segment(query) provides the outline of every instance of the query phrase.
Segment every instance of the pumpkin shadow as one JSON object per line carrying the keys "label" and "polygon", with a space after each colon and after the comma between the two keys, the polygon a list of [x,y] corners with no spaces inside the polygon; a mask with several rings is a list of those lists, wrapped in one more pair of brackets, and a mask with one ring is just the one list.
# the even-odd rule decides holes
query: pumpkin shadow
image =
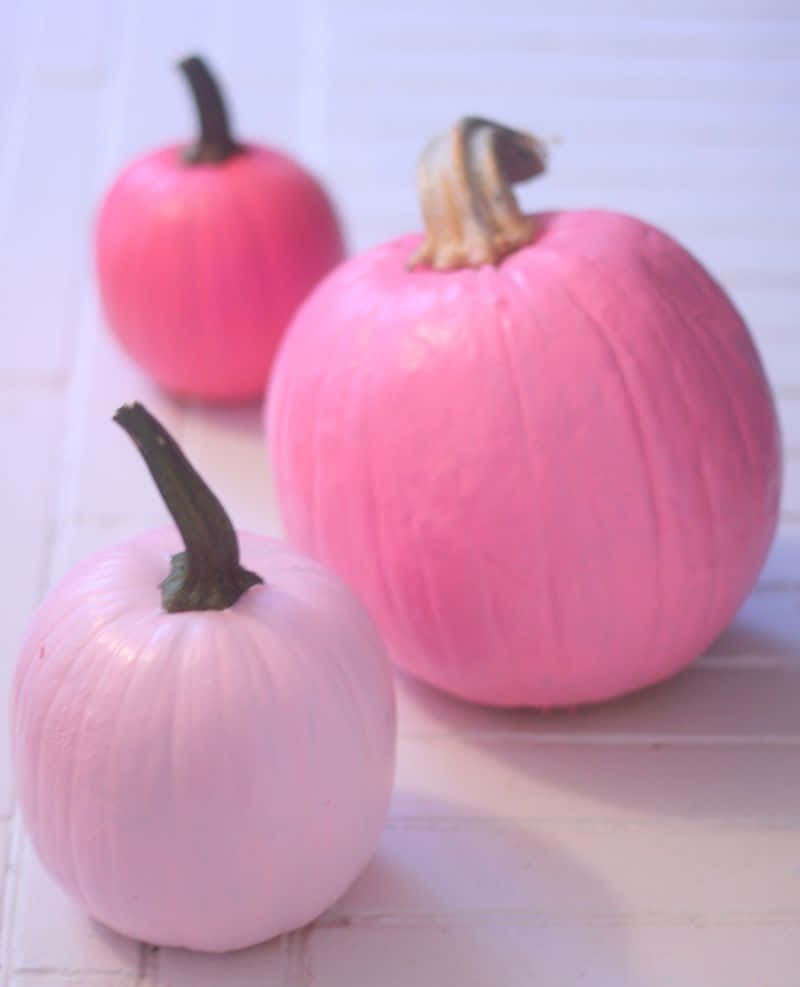
{"label": "pumpkin shadow", "polygon": [[245,402],[231,404],[219,403],[210,403],[173,397],[171,399],[177,407],[190,414],[193,419],[203,424],[203,428],[222,429],[239,436],[248,438],[260,444],[262,440],[263,424],[263,398],[259,397]]}
{"label": "pumpkin shadow", "polygon": [[[391,817],[372,861],[340,900],[308,927],[277,940],[234,953],[211,955],[172,949],[160,949],[156,966],[182,983],[249,983],[379,984],[383,987],[441,987],[445,984],[480,987],[540,982],[577,985],[591,968],[595,984],[627,983],[627,932],[623,922],[624,908],[588,866],[528,826],[505,820],[461,820],[453,806],[439,799],[428,799],[422,816]],[[400,803],[413,802],[415,791],[398,792]]]}
{"label": "pumpkin shadow", "polygon": [[784,525],[778,530],[758,583],[729,626],[719,635],[706,652],[710,660],[720,655],[731,659],[754,657],[784,659],[797,657],[800,650],[800,525]]}
{"label": "pumpkin shadow", "polygon": [[[400,987],[413,983],[425,987],[457,984],[461,987],[496,987],[501,984],[544,982],[577,983],[590,967],[596,984],[622,982],[627,965],[627,932],[621,919],[625,909],[599,876],[552,839],[554,828],[528,821],[467,817],[458,807],[437,797],[420,798],[416,790],[400,788],[395,795],[394,810],[373,860],[342,899],[310,928],[307,941],[309,981],[321,985],[345,982]],[[397,815],[398,806],[416,805],[423,813]],[[337,971],[342,956],[347,962]]]}
{"label": "pumpkin shadow", "polygon": [[738,659],[742,665],[755,658],[764,662],[796,659],[800,665],[800,582],[796,588],[772,589],[765,583],[753,592],[734,619],[711,644],[704,654],[709,665],[721,658],[734,665]]}
{"label": "pumpkin shadow", "polygon": [[[770,597],[769,606],[796,612],[796,628],[800,628],[800,594],[756,593],[704,657],[665,682],[613,701],[571,710],[545,712],[529,709],[493,709],[461,701],[396,672],[401,731],[410,741],[455,738],[456,744],[497,765],[499,798],[555,811],[575,817],[634,816],[724,822],[783,818],[800,814],[800,789],[796,786],[797,754],[795,746],[729,743],[730,738],[797,737],[798,634],[784,618],[783,629],[769,630],[769,607],[765,623],[762,596]],[[442,756],[441,779],[431,778],[429,786],[453,785],[446,775],[458,769]]]}

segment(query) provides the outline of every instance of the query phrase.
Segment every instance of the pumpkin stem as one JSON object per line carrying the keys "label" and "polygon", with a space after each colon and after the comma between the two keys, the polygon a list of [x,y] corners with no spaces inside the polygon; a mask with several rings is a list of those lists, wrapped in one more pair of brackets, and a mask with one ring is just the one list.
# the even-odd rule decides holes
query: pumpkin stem
{"label": "pumpkin stem", "polygon": [[170,573],[161,584],[163,606],[166,611],[223,610],[233,605],[248,588],[264,582],[260,576],[243,568],[239,562],[239,546],[236,533],[224,508],[188,460],[177,443],[164,428],[139,402],[119,407],[113,418],[135,442],[184,541],[185,551],[172,556]]}
{"label": "pumpkin stem", "polygon": [[458,121],[449,132],[434,139],[423,151],[418,164],[418,193],[426,229],[426,239],[408,262],[409,269],[424,264],[443,270],[499,263],[502,258],[531,241],[534,234],[533,221],[521,212],[511,186],[540,174],[546,169],[546,152],[543,143],[533,136],[482,118],[466,117]]}
{"label": "pumpkin stem", "polygon": [[212,163],[220,163],[245,150],[232,136],[227,113],[221,89],[205,61],[197,56],[191,56],[179,61],[178,66],[187,80],[192,92],[200,125],[200,135],[197,140],[186,148],[183,154],[184,161],[189,164]]}

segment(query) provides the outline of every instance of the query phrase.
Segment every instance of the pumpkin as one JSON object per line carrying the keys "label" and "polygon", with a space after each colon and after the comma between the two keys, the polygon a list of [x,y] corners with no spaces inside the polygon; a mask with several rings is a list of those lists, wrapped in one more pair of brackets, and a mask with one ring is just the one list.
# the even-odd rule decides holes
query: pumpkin
{"label": "pumpkin", "polygon": [[352,258],[325,279],[296,314],[274,368],[266,414],[270,448],[285,527],[294,543],[333,567],[355,587],[381,628],[395,663],[417,677],[468,700],[505,706],[569,706],[608,699],[666,678],[698,656],[730,620],[754,583],[775,530],[780,488],[780,441],[772,395],[748,329],[720,286],[685,249],[664,233],[630,216],[594,209],[523,214],[510,185],[544,171],[545,149],[534,137],[482,119],[466,118],[427,148],[420,161],[419,184],[427,234],[400,237]]}
{"label": "pumpkin", "polygon": [[256,143],[243,144],[232,137],[222,95],[206,64],[195,55],[179,63],[193,93],[200,122],[200,135],[194,143],[169,145],[130,163],[113,183],[99,208],[95,236],[96,269],[106,322],[129,355],[162,387],[178,396],[231,403],[256,398],[263,392],[274,351],[293,312],[318,279],[344,257],[343,239],[333,207],[320,183],[287,155]]}
{"label": "pumpkin", "polygon": [[95,918],[126,935],[156,943],[217,952],[247,946],[309,922],[341,895],[371,856],[385,819],[393,778],[395,718],[391,676],[383,647],[365,610],[338,578],[277,540],[235,532],[222,507],[163,428],[138,404],[120,409],[115,419],[131,434],[145,458],[184,539],[183,552],[173,529],[149,532],[83,561],[51,592],[32,620],[16,667],[11,704],[12,753],[21,810],[35,850],[54,878]]}

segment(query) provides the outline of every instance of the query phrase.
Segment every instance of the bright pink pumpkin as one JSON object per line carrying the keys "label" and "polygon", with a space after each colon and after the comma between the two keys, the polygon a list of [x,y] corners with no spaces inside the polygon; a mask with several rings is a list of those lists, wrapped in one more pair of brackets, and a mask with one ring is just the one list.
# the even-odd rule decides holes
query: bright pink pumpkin
{"label": "bright pink pumpkin", "polygon": [[258,144],[241,145],[231,138],[221,94],[203,61],[191,57],[180,64],[193,88],[201,124],[201,137],[193,145],[177,144],[153,152],[131,163],[114,182],[101,205],[96,227],[96,264],[106,321],[130,356],[164,388],[178,395],[216,401],[246,401],[262,394],[275,349],[294,311],[318,280],[345,256],[343,241],[335,212],[321,184],[290,157]]}
{"label": "bright pink pumpkin", "polygon": [[771,393],[748,330],[721,288],[683,248],[659,230],[625,215],[593,210],[522,216],[506,179],[528,177],[544,167],[537,141],[480,120],[467,120],[427,150],[419,169],[429,237],[405,236],[354,257],[325,279],[295,317],[273,371],[268,406],[269,442],[286,529],[296,544],[338,570],[358,591],[382,629],[394,662],[414,675],[466,699],[501,705],[561,706],[604,700],[664,679],[698,656],[729,622],[756,579],[777,524],[781,469],[779,435]]}
{"label": "bright pink pumpkin", "polygon": [[[244,561],[265,579],[263,584],[239,566],[236,536],[221,508],[172,455],[177,446],[135,407],[120,412],[150,459],[184,534],[188,551],[173,563],[171,582],[164,585],[164,607],[184,594],[173,612],[161,608],[158,587],[181,543],[174,529],[150,532],[85,560],[53,590],[33,619],[16,669],[11,710],[12,750],[20,805],[33,846],[52,875],[91,915],[124,934],[154,943],[217,951],[247,946],[309,922],[344,892],[372,854],[383,825],[392,786],[395,729],[392,683],[382,644],[362,606],[336,577],[280,542],[249,534],[240,535]],[[152,453],[157,434],[165,436],[165,447]]]}

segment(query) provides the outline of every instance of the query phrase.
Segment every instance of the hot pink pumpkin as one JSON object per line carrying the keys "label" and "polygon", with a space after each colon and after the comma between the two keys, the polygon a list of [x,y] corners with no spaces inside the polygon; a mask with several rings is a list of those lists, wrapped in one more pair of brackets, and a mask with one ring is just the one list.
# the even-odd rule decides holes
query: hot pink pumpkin
{"label": "hot pink pumpkin", "polygon": [[498,705],[558,706],[603,700],[666,678],[697,656],[729,622],[757,577],[774,532],[779,501],[780,443],[771,393],[748,330],[723,291],[685,250],[661,231],[627,216],[597,210],[521,215],[508,184],[543,170],[543,150],[533,138],[471,118],[431,145],[421,161],[420,178],[428,235],[402,237],[355,257],[326,278],[296,315],[274,369],[268,411],[269,440],[285,525],[297,545],[334,567],[359,591],[385,635],[394,661],[418,677],[465,698]]}
{"label": "hot pink pumpkin", "polygon": [[181,544],[174,530],[151,532],[92,557],[73,570],[46,600],[32,621],[15,674],[11,713],[12,749],[20,804],[32,843],[50,873],[90,914],[124,934],[155,943],[218,951],[246,946],[310,922],[348,887],[373,852],[386,814],[392,784],[395,728],[391,677],[380,640],[363,608],[337,578],[281,543],[251,534],[240,535],[243,558],[265,581],[238,565],[238,541],[219,503],[183,459],[173,441],[139,405],[117,413],[144,452],[184,536],[187,552],[174,557],[160,606],[158,586]]}
{"label": "hot pink pumpkin", "polygon": [[196,98],[202,135],[193,145],[178,144],[153,152],[131,163],[115,181],[101,205],[96,227],[96,263],[103,306],[108,324],[133,359],[164,388],[179,395],[219,401],[245,400],[262,394],[274,351],[293,312],[317,281],[345,255],[337,217],[321,185],[295,161],[272,149],[255,144],[240,145],[231,136],[221,94],[203,61],[194,57],[180,63]]}

